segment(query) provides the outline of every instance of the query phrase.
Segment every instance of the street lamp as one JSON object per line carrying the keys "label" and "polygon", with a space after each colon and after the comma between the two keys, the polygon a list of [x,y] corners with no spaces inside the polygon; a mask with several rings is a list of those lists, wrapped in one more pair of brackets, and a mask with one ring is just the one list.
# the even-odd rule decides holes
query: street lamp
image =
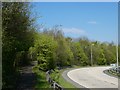
{"label": "street lamp", "polygon": [[93,61],[92,50],[92,46],[95,44],[91,44],[91,66],[93,65]]}
{"label": "street lamp", "polygon": [[117,64],[117,68],[119,66],[118,63],[118,44],[116,47],[116,52]]}
{"label": "street lamp", "polygon": [[117,65],[116,64],[117,68],[117,73],[118,71],[118,66],[119,68],[118,59],[118,40],[117,42],[116,49],[116,53]]}

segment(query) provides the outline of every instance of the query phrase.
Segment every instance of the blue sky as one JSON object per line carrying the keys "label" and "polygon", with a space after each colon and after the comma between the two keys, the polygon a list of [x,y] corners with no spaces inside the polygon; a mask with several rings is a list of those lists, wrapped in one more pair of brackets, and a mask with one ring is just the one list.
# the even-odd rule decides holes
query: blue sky
{"label": "blue sky", "polygon": [[37,23],[40,24],[42,23],[46,26],[44,27],[50,28],[54,26],[55,25],[62,25],[62,29],[66,37],[68,36],[73,38],[77,38],[82,36],[86,36],[87,37],[91,40],[95,40],[104,42],[105,41],[109,42],[113,41],[116,42],[118,30],[118,3],[116,2],[96,2],[89,2],[91,3],[85,2],[48,2],[39,2],[33,3],[32,1],[33,7],[33,12],[34,12],[38,13],[35,15],[39,16],[43,16],[41,18],[37,19]]}

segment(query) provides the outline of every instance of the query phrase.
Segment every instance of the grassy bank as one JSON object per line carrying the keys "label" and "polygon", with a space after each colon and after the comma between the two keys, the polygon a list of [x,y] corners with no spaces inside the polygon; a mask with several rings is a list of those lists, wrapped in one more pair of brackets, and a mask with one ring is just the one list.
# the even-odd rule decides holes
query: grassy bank
{"label": "grassy bank", "polygon": [[40,71],[36,66],[35,68],[34,66],[33,71],[36,75],[36,83],[35,87],[36,89],[45,88],[50,88],[50,84],[46,81],[46,73],[42,71]]}
{"label": "grassy bank", "polygon": [[51,78],[64,88],[77,88],[75,86],[65,80],[62,76],[63,71],[67,69],[57,70],[57,69],[51,73]]}

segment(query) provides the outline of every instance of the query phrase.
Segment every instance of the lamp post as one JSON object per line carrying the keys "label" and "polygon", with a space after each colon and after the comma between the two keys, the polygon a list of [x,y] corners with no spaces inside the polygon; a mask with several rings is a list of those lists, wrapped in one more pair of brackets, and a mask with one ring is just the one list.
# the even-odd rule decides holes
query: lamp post
{"label": "lamp post", "polygon": [[119,68],[118,59],[118,42],[117,40],[116,49],[116,53],[117,65],[116,64],[117,68],[117,73],[118,71],[118,66]]}
{"label": "lamp post", "polygon": [[95,44],[91,44],[91,66],[93,65],[93,61],[92,50],[92,46]]}
{"label": "lamp post", "polygon": [[118,44],[116,47],[116,52],[117,64],[117,68],[119,66],[118,63]]}

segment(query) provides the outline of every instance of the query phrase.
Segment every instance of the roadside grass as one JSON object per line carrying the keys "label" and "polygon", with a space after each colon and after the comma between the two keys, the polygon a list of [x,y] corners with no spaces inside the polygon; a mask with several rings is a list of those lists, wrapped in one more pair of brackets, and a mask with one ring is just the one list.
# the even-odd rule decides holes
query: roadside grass
{"label": "roadside grass", "polygon": [[75,86],[68,82],[60,75],[59,79],[59,83],[62,87],[67,88],[77,88]]}
{"label": "roadside grass", "polygon": [[55,71],[54,71],[50,74],[52,79],[64,88],[76,88],[76,87],[64,79],[62,76],[63,71],[67,69],[57,70],[56,68]]}
{"label": "roadside grass", "polygon": [[50,88],[50,84],[46,81],[46,73],[44,71],[40,71],[36,66],[33,68],[33,72],[35,73],[36,77],[36,83],[35,87],[37,90],[43,88]]}

